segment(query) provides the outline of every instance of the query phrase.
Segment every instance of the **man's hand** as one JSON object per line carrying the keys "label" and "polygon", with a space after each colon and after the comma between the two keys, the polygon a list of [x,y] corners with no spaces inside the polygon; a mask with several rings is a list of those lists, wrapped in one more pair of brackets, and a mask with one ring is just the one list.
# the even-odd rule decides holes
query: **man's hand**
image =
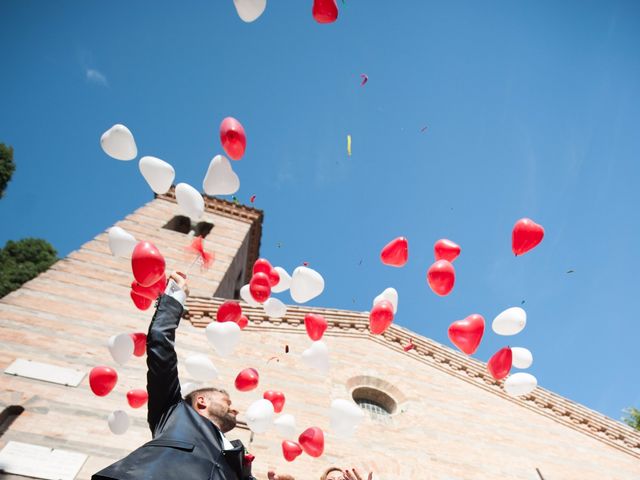
{"label": "man's hand", "polygon": [[268,480],[294,480],[296,479],[292,476],[287,474],[275,475],[277,474],[273,471],[269,471],[268,474]]}
{"label": "man's hand", "polygon": [[[350,471],[348,468],[344,469],[345,480],[363,480],[363,478],[355,468],[352,468]],[[370,472],[367,478],[367,480],[372,480],[373,476],[373,472]]]}
{"label": "man's hand", "polygon": [[183,273],[174,271],[170,274],[169,279],[175,282],[179,288],[183,290],[186,296],[190,295],[189,294],[189,289],[186,276]]}

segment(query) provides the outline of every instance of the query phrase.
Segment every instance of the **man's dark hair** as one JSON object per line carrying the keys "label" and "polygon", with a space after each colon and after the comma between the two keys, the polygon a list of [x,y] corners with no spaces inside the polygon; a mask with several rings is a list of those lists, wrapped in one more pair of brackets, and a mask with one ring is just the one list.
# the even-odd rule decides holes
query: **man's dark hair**
{"label": "man's dark hair", "polygon": [[193,406],[195,400],[198,395],[203,393],[210,392],[217,392],[229,396],[228,392],[226,390],[213,387],[207,387],[201,388],[195,390],[184,396],[184,400],[188,403]]}

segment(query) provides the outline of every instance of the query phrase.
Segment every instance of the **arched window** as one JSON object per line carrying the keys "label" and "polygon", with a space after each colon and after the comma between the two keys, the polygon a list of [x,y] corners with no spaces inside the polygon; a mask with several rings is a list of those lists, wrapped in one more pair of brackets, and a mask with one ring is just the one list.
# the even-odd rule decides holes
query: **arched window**
{"label": "arched window", "polygon": [[393,413],[397,410],[397,403],[391,396],[384,392],[370,387],[358,387],[352,391],[353,400],[364,410],[369,414],[372,419],[385,422],[389,422]]}

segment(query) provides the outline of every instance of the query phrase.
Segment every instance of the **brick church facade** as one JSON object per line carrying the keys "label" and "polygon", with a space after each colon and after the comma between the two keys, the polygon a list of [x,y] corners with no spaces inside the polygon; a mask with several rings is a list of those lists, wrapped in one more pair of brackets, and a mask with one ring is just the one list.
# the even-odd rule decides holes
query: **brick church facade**
{"label": "brick church facade", "polygon": [[[258,258],[263,216],[259,210],[213,198],[205,198],[206,212],[196,228],[208,233],[205,247],[215,252],[216,260],[208,272],[191,269],[188,313],[179,327],[175,344],[180,362],[193,353],[206,353],[220,370],[218,385],[229,390],[240,413],[240,425],[228,437],[241,439],[255,457],[254,476],[265,480],[268,468],[293,474],[297,480],[318,479],[327,466],[355,466],[375,472],[374,480],[415,478],[441,480],[477,479],[568,480],[640,479],[640,432],[539,387],[528,395],[517,398],[506,395],[499,382],[492,380],[482,363],[396,325],[380,336],[369,335],[367,315],[358,312],[290,305],[284,319],[267,319],[262,309],[241,305],[250,322],[233,357],[220,359],[206,341],[204,327],[215,318],[216,309],[226,298],[237,298],[239,288],[249,281],[252,263]],[[146,332],[153,310],[137,311],[128,295],[132,278],[130,260],[111,256],[104,232],[18,290],[0,299],[0,385],[0,450],[14,445],[47,447],[24,465],[34,467],[33,477],[54,478],[61,473],[46,473],[46,452],[52,449],[78,453],[78,467],[64,478],[88,479],[94,472],[120,458],[150,439],[145,408],[133,409],[126,404],[126,391],[146,387],[145,360],[136,356],[124,366],[115,365],[105,345],[109,336],[125,332]],[[299,432],[310,426],[320,426],[326,433],[325,454],[317,460],[303,454],[290,464],[283,459],[277,430],[252,435],[243,422],[242,412],[267,389],[282,390],[287,398],[284,413],[294,414]],[[190,260],[185,251],[191,226],[179,217],[172,192],[152,200],[117,224],[141,240],[151,240],[165,256],[168,269],[184,269]],[[326,375],[307,370],[301,363],[300,354],[309,344],[302,320],[308,311],[322,313],[330,324],[325,336],[330,352],[330,372]],[[334,398],[356,399],[367,411],[366,419],[352,439],[334,438],[329,427],[329,405]],[[12,374],[17,361],[62,367],[80,376],[77,384],[34,379],[26,374]],[[114,391],[105,397],[95,397],[88,386],[88,372],[96,365],[113,366],[120,376]],[[232,388],[237,371],[252,366],[261,373],[260,385],[256,391],[241,393]],[[112,410],[126,410],[132,421],[127,433],[118,437],[109,431],[106,419]],[[402,348],[411,338],[416,348],[406,353]],[[191,380],[183,366],[179,366],[182,382]]]}

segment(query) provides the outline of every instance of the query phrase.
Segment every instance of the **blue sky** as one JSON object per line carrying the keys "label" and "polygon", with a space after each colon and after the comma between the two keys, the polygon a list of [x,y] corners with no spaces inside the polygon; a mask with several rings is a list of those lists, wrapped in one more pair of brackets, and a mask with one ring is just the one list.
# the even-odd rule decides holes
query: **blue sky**
{"label": "blue sky", "polygon": [[[114,123],[124,123],[134,132],[141,155],[155,155],[175,165],[178,180],[200,187],[210,159],[221,150],[217,129],[222,118],[231,115],[241,120],[248,134],[247,154],[233,165],[241,179],[240,201],[256,194],[256,207],[266,210],[262,255],[290,270],[305,261],[324,275],[328,288],[311,304],[365,311],[384,288],[394,286],[401,294],[397,323],[445,344],[448,323],[477,312],[490,322],[501,310],[523,303],[530,320],[522,334],[508,339],[489,332],[475,357],[485,361],[504,344],[528,347],[534,354],[533,372],[543,386],[619,420],[623,407],[640,404],[638,377],[640,325],[636,300],[639,291],[640,179],[640,3],[632,1],[526,1],[392,2],[347,0],[335,25],[318,25],[311,18],[311,1],[270,0],[264,16],[250,25],[239,20],[231,0],[208,2],[42,2],[5,0],[1,5],[0,141],[14,145],[17,171],[0,206],[0,243],[27,236],[46,237],[64,256],[152,197],[134,162],[118,162],[101,151],[98,137]],[[445,237],[462,245],[455,290],[446,298],[435,297],[424,280],[435,240]],[[546,228],[544,243],[525,256],[514,258],[509,245],[513,222],[526,215]],[[380,248],[401,234],[410,240],[410,262],[402,270],[383,266],[378,259]],[[346,135],[353,137],[353,156],[346,154]],[[360,88],[360,73],[369,75],[369,84]]]}

